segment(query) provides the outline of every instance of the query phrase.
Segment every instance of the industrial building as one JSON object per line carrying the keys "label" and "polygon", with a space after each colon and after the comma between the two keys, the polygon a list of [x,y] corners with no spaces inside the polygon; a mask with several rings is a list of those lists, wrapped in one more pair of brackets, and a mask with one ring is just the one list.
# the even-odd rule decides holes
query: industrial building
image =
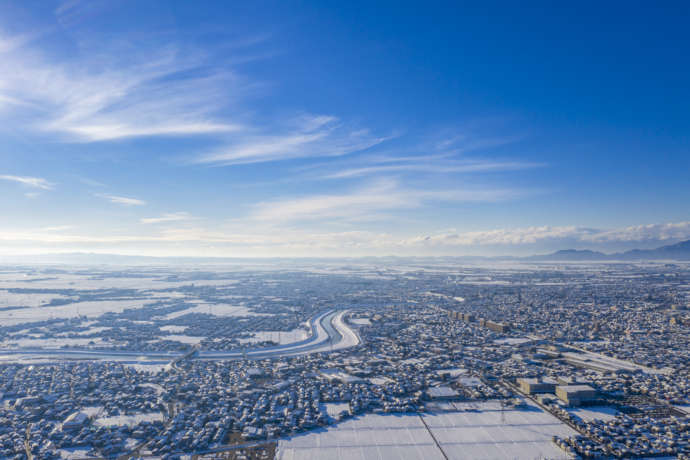
{"label": "industrial building", "polygon": [[584,385],[580,384],[578,385],[560,385],[556,387],[556,396],[569,406],[578,406],[598,400],[597,399],[597,391],[589,385]]}
{"label": "industrial building", "polygon": [[532,395],[533,394],[554,393],[556,385],[556,382],[552,380],[547,378],[542,380],[537,378],[518,378],[517,381],[521,391],[526,394]]}
{"label": "industrial building", "polygon": [[496,332],[505,333],[510,331],[510,327],[508,324],[504,323],[500,323],[488,320],[484,321],[484,326],[491,330]]}

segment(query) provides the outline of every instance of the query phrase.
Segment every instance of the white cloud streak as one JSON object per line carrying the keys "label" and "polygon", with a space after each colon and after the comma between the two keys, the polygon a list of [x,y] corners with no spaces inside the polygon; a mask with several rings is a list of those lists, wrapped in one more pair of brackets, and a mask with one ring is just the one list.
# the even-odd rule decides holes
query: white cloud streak
{"label": "white cloud streak", "polygon": [[508,161],[501,161],[481,160],[475,159],[473,160],[449,161],[440,161],[432,162],[428,160],[426,161],[406,162],[401,164],[377,165],[345,169],[325,176],[325,178],[332,179],[352,178],[382,173],[392,173],[405,172],[446,174],[451,173],[474,173],[504,171],[511,171],[538,167],[543,165],[539,163]]}
{"label": "white cloud streak", "polygon": [[177,212],[175,213],[168,213],[161,215],[163,216],[148,218],[144,218],[140,219],[140,222],[146,224],[154,224],[174,222],[193,220],[195,218],[186,212]]}
{"label": "white cloud streak", "polygon": [[23,185],[31,187],[45,190],[49,190],[53,188],[53,184],[42,178],[26,176],[4,175],[0,175],[0,180],[4,180],[19,183]]}
{"label": "white cloud streak", "polygon": [[[210,64],[211,57],[200,49],[190,53],[183,46],[167,45],[158,49],[140,49],[132,44],[110,45],[115,47],[96,52],[86,49],[68,56],[48,56],[30,41],[3,37],[0,33],[0,120],[13,130],[26,130],[57,136],[61,140],[72,142],[96,142],[148,136],[211,136],[223,145],[213,151],[194,156],[189,162],[217,166],[264,162],[309,157],[339,156],[367,149],[382,142],[387,138],[372,135],[365,129],[352,128],[329,115],[307,115],[275,121],[249,121],[244,113],[249,112],[238,101],[258,84],[243,79],[231,70]],[[75,8],[68,6],[65,11],[70,12]]]}
{"label": "white cloud streak", "polygon": [[134,198],[114,195],[96,194],[96,196],[106,199],[113,203],[128,206],[141,206],[146,205],[146,202],[142,200]]}
{"label": "white cloud streak", "polygon": [[262,134],[248,137],[240,142],[226,146],[218,151],[197,156],[192,162],[222,166],[284,160],[309,157],[317,157],[340,156],[370,148],[386,140],[386,138],[373,136],[366,130],[356,130],[348,128],[339,123],[335,117],[322,115],[306,115],[290,124],[296,125],[281,134]]}
{"label": "white cloud streak", "polygon": [[284,199],[257,204],[249,218],[253,220],[267,222],[282,222],[329,219],[376,219],[378,212],[384,211],[415,208],[432,201],[471,202],[495,202],[517,197],[523,192],[515,190],[499,189],[418,190],[400,188],[395,181],[383,180],[362,189],[347,193],[311,196],[302,198]]}
{"label": "white cloud streak", "polygon": [[[237,77],[229,72],[200,70],[201,61],[182,57],[180,50],[171,46],[143,55],[133,46],[107,51],[108,59],[104,61],[98,57],[100,53],[61,57],[57,59],[45,55],[24,41],[0,36],[0,113],[9,111],[22,120],[21,129],[31,128],[64,135],[69,140],[86,142],[112,140],[140,136],[199,135],[204,134],[234,132],[243,129],[240,124],[219,120],[214,114],[227,105],[230,95],[238,91]],[[6,122],[11,122],[15,117],[6,117]]]}

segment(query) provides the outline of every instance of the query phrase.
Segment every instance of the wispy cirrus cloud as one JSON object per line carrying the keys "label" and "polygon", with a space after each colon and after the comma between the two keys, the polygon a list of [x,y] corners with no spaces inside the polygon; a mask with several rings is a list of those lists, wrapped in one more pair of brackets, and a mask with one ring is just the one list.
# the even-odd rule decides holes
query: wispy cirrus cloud
{"label": "wispy cirrus cloud", "polygon": [[374,136],[368,130],[351,128],[340,122],[336,117],[323,115],[306,115],[293,119],[278,128],[279,134],[263,133],[251,134],[216,151],[197,156],[191,161],[198,163],[222,166],[284,160],[309,157],[325,157],[340,156],[370,148],[388,139],[387,137]]}
{"label": "wispy cirrus cloud", "polygon": [[95,196],[106,199],[112,203],[118,204],[126,206],[141,206],[146,205],[146,202],[142,200],[130,197],[126,197],[115,195],[100,194],[96,194]]}
{"label": "wispy cirrus cloud", "polygon": [[433,136],[435,140],[424,139],[401,147],[398,151],[388,148],[386,152],[369,153],[342,160],[326,161],[301,167],[302,171],[309,171],[312,178],[325,179],[352,179],[369,176],[392,176],[430,174],[476,174],[498,172],[517,171],[547,166],[545,163],[504,157],[495,154],[492,149],[505,146],[520,140],[521,136],[492,137],[480,132],[475,132],[478,128],[470,129],[462,126],[452,133],[444,132]]}
{"label": "wispy cirrus cloud", "polygon": [[154,224],[174,222],[187,221],[195,219],[193,216],[186,212],[176,212],[174,213],[167,213],[157,217],[145,218],[140,219],[140,222],[146,224]]}
{"label": "wispy cirrus cloud", "polygon": [[381,180],[362,188],[339,194],[327,194],[263,202],[255,205],[249,219],[268,222],[281,222],[307,220],[340,219],[363,219],[378,220],[378,213],[395,210],[416,208],[428,203],[441,201],[454,202],[497,202],[522,196],[526,191],[509,189],[473,188],[441,190],[427,189],[422,190],[401,188],[395,180]]}
{"label": "wispy cirrus cloud", "polygon": [[[250,119],[245,113],[252,111],[238,101],[246,94],[254,91],[260,84],[239,75],[227,66],[213,65],[210,50],[186,50],[184,45],[171,43],[140,49],[133,44],[117,43],[110,49],[64,56],[52,56],[31,41],[4,37],[0,32],[0,66],[0,118],[15,129],[39,132],[72,142],[100,142],[139,137],[172,136],[205,136],[213,139],[221,146],[189,159],[191,163],[222,166],[310,157],[340,156],[370,148],[387,139],[327,115],[284,116],[281,120]],[[60,8],[60,17],[73,18],[85,13],[84,6],[78,2]],[[245,40],[240,46],[253,46],[257,40]]]}
{"label": "wispy cirrus cloud", "polygon": [[36,34],[19,34],[21,35],[7,36],[0,35],[0,53],[5,53],[13,51],[19,48],[36,37]]}
{"label": "wispy cirrus cloud", "polygon": [[54,184],[42,178],[27,176],[5,175],[0,175],[0,180],[10,181],[34,188],[49,190],[53,188]]}
{"label": "wispy cirrus cloud", "polygon": [[147,136],[176,136],[212,134],[236,132],[242,129],[241,124],[226,120],[218,115],[219,110],[227,107],[233,95],[240,91],[239,78],[229,70],[217,70],[205,65],[203,53],[198,53],[193,59],[178,46],[170,45],[144,52],[131,45],[113,45],[121,48],[109,50],[107,60],[98,57],[104,54],[87,52],[70,56],[49,56],[30,41],[0,35],[0,112],[9,112],[13,115],[19,114],[22,121],[20,128],[61,134],[68,140],[88,142]]}
{"label": "wispy cirrus cloud", "polygon": [[388,164],[375,164],[367,166],[349,168],[325,175],[326,179],[338,179],[359,177],[378,174],[407,172],[440,174],[459,173],[473,173],[511,171],[541,167],[542,163],[514,161],[509,161],[478,159],[450,160],[439,160],[431,161],[427,159],[421,160],[415,158],[414,160],[402,157]]}

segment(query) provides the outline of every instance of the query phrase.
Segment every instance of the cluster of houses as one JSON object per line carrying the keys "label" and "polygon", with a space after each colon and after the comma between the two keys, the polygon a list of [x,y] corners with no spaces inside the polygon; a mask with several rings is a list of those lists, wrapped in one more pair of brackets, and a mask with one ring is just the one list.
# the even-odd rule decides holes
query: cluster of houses
{"label": "cluster of houses", "polygon": [[[0,364],[0,458],[59,458],[69,449],[80,448],[94,456],[151,455],[172,459],[184,453],[201,453],[259,440],[273,440],[340,421],[367,412],[419,412],[441,400],[501,400],[514,406],[516,398],[530,399],[579,432],[577,436],[553,440],[568,453],[585,457],[600,455],[638,456],[689,455],[687,407],[690,403],[689,328],[678,319],[688,301],[690,278],[685,271],[662,286],[650,268],[612,268],[606,270],[503,272],[481,277],[418,272],[398,278],[387,272],[380,296],[374,290],[379,280],[357,281],[348,300],[360,306],[345,318],[362,338],[362,343],[351,348],[273,359],[204,360],[191,355],[170,366],[149,366],[113,361],[66,361]],[[213,338],[200,343],[201,348],[231,349],[242,335],[240,324],[254,322],[251,330],[268,329],[271,317],[257,316],[221,320]],[[214,316],[177,317],[195,334],[208,329]],[[582,420],[574,409],[606,406],[615,416]],[[283,314],[278,328],[289,328],[301,324],[295,316]],[[309,308],[309,315],[318,310],[307,292]],[[219,290],[206,290],[203,295],[219,296]]]}

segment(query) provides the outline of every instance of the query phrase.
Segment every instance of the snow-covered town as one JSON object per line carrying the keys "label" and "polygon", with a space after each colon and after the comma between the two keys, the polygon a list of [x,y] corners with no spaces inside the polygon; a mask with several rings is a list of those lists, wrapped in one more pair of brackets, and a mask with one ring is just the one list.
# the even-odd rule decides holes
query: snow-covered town
{"label": "snow-covered town", "polygon": [[370,264],[199,269],[153,267],[109,268],[4,267],[0,277],[0,401],[0,458],[280,458],[439,458],[687,458],[690,453],[690,271],[686,265],[654,264],[507,264],[488,267],[419,262],[405,266]]}

